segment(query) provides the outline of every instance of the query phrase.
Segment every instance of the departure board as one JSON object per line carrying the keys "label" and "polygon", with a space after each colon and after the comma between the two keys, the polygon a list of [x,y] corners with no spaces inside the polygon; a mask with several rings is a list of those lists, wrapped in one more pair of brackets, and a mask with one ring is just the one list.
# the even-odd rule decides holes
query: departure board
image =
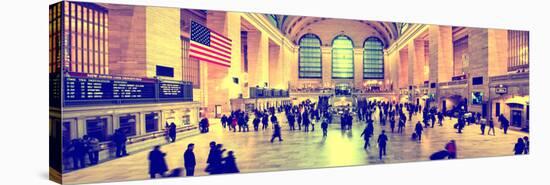
{"label": "departure board", "polygon": [[110,100],[146,99],[152,99],[156,98],[155,87],[156,87],[156,83],[155,79],[119,77],[104,75],[99,75],[76,73],[66,73],[64,80],[64,94],[65,102],[78,101]]}
{"label": "departure board", "polygon": [[159,98],[183,98],[184,96],[183,82],[170,81],[161,81],[159,84]]}
{"label": "departure board", "polygon": [[64,75],[63,89],[64,99],[64,105],[110,104],[145,103],[145,102],[172,101],[193,101],[193,97],[192,92],[193,88],[191,82],[181,81],[167,81],[149,78],[130,77],[90,74],[69,72]]}

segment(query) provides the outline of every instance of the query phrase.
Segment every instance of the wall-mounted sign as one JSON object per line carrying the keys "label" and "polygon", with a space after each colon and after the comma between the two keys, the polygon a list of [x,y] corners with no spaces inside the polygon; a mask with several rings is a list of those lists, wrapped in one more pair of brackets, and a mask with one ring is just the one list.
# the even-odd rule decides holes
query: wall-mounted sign
{"label": "wall-mounted sign", "polygon": [[509,91],[507,91],[507,87],[505,86],[501,86],[503,85],[496,87],[495,89],[495,93],[500,94],[505,94]]}

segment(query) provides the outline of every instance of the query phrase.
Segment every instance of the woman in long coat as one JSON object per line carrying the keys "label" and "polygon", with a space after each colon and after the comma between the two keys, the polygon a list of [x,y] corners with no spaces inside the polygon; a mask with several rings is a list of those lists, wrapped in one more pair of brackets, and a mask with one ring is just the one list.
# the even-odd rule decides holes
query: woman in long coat
{"label": "woman in long coat", "polygon": [[223,167],[224,167],[223,170],[224,173],[238,173],[240,172],[238,168],[236,163],[236,159],[233,154],[234,154],[233,151],[229,151],[228,154],[229,155],[222,160],[224,160]]}
{"label": "woman in long coat", "polygon": [[149,154],[148,158],[150,163],[149,168],[149,173],[151,178],[155,178],[156,174],[160,174],[163,178],[168,170],[168,168],[165,159],[166,153],[164,153],[160,150],[160,146],[156,145],[154,148]]}

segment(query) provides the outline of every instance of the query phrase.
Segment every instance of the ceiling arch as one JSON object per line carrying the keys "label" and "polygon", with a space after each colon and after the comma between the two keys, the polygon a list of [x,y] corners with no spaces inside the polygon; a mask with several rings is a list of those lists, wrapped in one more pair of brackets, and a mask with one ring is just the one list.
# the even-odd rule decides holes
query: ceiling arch
{"label": "ceiling arch", "polygon": [[308,33],[313,33],[319,35],[324,43],[328,44],[335,36],[343,34],[349,35],[355,43],[362,43],[367,37],[372,36],[378,37],[384,42],[385,49],[399,37],[399,31],[396,23],[389,22],[360,20],[340,19],[315,17],[297,16],[290,16],[276,15],[268,14],[269,17],[276,20],[276,27],[287,37],[296,44],[301,36]]}

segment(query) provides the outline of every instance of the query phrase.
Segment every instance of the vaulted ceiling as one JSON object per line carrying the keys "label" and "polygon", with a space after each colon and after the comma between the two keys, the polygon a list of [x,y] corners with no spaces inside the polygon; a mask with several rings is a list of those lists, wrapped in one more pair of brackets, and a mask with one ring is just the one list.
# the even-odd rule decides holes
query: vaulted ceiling
{"label": "vaulted ceiling", "polygon": [[398,23],[377,21],[353,20],[349,19],[319,18],[321,17],[291,16],[268,14],[266,16],[271,22],[276,27],[288,38],[296,44],[299,40],[301,36],[307,33],[312,33],[318,35],[321,39],[323,45],[329,46],[333,37],[342,34],[350,36],[357,47],[362,47],[362,42],[368,37],[372,36],[379,37],[384,43],[385,47],[387,47],[399,37],[401,32],[402,23]]}

